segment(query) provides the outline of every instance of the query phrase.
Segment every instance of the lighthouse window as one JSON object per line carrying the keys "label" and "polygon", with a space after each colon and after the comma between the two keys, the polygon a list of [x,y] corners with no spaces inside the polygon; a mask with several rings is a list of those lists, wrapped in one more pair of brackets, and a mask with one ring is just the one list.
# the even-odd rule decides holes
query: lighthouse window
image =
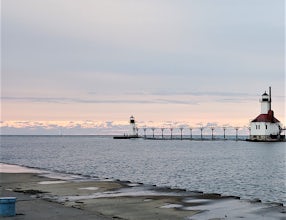
{"label": "lighthouse window", "polygon": [[267,126],[266,124],[266,128],[267,130]]}

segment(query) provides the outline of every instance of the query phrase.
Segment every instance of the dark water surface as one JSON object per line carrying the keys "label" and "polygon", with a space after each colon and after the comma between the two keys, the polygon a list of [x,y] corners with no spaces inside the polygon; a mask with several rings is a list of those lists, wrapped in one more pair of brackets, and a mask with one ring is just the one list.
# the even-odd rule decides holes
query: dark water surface
{"label": "dark water surface", "polygon": [[1,136],[0,162],[47,169],[55,171],[77,173],[94,176],[112,178],[162,186],[207,192],[220,193],[227,195],[239,196],[244,199],[260,199],[264,202],[277,202],[286,204],[286,148],[285,143],[259,143],[240,141],[200,141],[178,140],[145,140],[141,139],[131,140],[115,140],[110,137],[84,136]]}

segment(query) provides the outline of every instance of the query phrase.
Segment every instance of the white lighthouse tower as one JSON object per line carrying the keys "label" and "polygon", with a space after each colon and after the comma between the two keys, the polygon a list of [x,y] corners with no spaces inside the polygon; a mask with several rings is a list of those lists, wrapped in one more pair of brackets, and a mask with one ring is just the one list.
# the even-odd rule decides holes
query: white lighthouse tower
{"label": "white lighthouse tower", "polygon": [[251,121],[250,126],[250,138],[247,140],[254,141],[281,141],[285,139],[285,136],[281,135],[282,129],[280,121],[274,117],[274,112],[271,108],[271,104],[272,100],[271,95],[271,87],[269,87],[269,94],[266,93],[266,90],[262,95],[262,97],[260,101],[261,105],[261,114]]}
{"label": "white lighthouse tower", "polygon": [[271,110],[271,90],[270,88],[269,95],[268,95],[265,90],[264,94],[262,94],[262,97],[260,101],[261,105],[261,114],[268,114],[268,111]]}
{"label": "white lighthouse tower", "polygon": [[136,125],[135,119],[132,115],[130,118],[129,124],[130,122],[130,126],[128,135],[132,137],[137,137],[138,135],[138,133]]}
{"label": "white lighthouse tower", "polygon": [[138,134],[138,129],[136,125],[135,118],[132,116],[131,115],[129,122],[129,130],[126,136],[126,134],[125,134],[121,136],[114,136],[113,139],[129,139],[140,138],[140,136]]}

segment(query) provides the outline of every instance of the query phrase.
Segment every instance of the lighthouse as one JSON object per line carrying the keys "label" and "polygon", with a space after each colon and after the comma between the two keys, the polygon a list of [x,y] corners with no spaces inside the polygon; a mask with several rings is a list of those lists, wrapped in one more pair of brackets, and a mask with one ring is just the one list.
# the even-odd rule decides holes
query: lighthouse
{"label": "lighthouse", "polygon": [[114,136],[113,139],[129,139],[140,138],[140,136],[138,134],[138,129],[136,125],[135,119],[132,115],[129,120],[129,129],[127,135],[125,134],[121,136]]}
{"label": "lighthouse", "polygon": [[267,94],[266,90],[262,95],[261,100],[260,98],[261,108],[261,113],[254,119],[250,122],[250,136],[248,140],[251,141],[281,141],[285,140],[285,136],[281,134],[282,130],[282,126],[279,120],[274,117],[274,112],[271,107],[272,98],[271,97],[271,87],[269,87],[269,91]]}
{"label": "lighthouse", "polygon": [[137,137],[138,135],[136,124],[135,119],[132,115],[130,118],[129,125],[130,123],[129,127],[130,126],[128,135],[132,137]]}

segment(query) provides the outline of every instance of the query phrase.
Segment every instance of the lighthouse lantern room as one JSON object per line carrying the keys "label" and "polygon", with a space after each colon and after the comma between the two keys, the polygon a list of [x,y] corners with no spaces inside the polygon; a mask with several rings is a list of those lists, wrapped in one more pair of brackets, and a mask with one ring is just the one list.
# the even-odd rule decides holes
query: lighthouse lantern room
{"label": "lighthouse lantern room", "polygon": [[260,101],[261,105],[261,114],[251,121],[250,126],[250,138],[247,140],[254,141],[281,141],[285,139],[285,135],[281,135],[282,129],[280,121],[274,117],[274,112],[271,108],[271,87],[269,87],[269,92],[267,95],[266,90],[262,95],[262,97]]}

